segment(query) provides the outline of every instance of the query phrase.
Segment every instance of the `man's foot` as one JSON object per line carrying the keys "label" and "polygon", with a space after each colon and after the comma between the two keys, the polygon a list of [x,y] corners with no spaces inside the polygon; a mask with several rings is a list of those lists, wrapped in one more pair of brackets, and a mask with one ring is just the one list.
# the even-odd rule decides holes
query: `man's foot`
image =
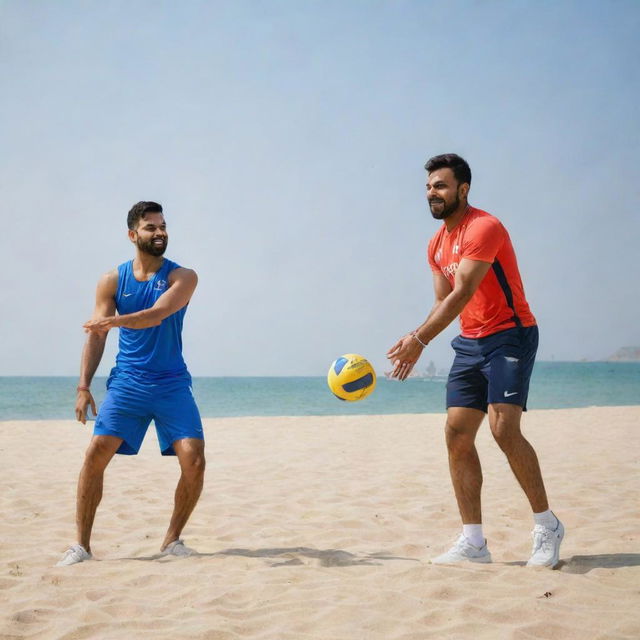
{"label": "man's foot", "polygon": [[465,562],[486,563],[492,563],[491,555],[488,549],[486,541],[482,547],[476,547],[463,535],[460,536],[451,549],[445,553],[431,560],[431,564],[453,564]]}
{"label": "man's foot", "polygon": [[197,551],[186,546],[184,544],[183,540],[179,539],[172,542],[168,545],[161,552],[161,556],[171,555],[181,557],[185,557],[193,555],[197,555]]}
{"label": "man's foot", "polygon": [[533,541],[532,555],[526,566],[544,566],[553,568],[558,564],[560,545],[564,536],[564,527],[559,520],[555,530],[550,529],[541,525],[536,525],[532,531]]}
{"label": "man's foot", "polygon": [[80,544],[74,544],[64,554],[61,560],[55,566],[68,566],[88,560],[92,559],[92,555]]}

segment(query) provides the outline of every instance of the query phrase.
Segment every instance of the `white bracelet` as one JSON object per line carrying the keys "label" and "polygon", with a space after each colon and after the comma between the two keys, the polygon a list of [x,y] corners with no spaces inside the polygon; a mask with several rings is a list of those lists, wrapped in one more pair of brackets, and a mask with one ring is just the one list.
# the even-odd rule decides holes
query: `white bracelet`
{"label": "white bracelet", "polygon": [[422,342],[415,332],[412,334],[413,336],[423,348],[426,348],[428,343],[426,343]]}

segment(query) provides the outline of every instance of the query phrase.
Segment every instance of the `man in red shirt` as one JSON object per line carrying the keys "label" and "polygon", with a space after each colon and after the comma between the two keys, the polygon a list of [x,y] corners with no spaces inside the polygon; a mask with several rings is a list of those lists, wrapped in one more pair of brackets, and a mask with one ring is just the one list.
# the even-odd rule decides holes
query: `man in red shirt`
{"label": "man in red shirt", "polygon": [[538,329],[525,297],[514,251],[507,231],[497,218],[468,204],[467,198],[471,182],[471,171],[465,160],[453,153],[432,157],[425,166],[428,173],[427,196],[432,216],[444,223],[428,244],[428,259],[433,275],[435,302],[426,320],[416,329],[399,340],[386,354],[393,364],[391,376],[403,380],[407,378],[427,344],[460,315],[461,334],[451,342],[456,354],[447,383],[447,418],[445,430],[451,477],[463,525],[462,533],[452,548],[432,561],[441,565],[466,561],[486,563],[492,559],[482,531],[481,500],[482,471],[475,446],[476,434],[486,412],[494,439],[506,455],[512,470],[530,502],[534,517],[533,550],[527,565],[553,567],[558,563],[560,544],[564,535],[563,525],[550,510],[536,453],[520,431],[521,415],[526,406],[530,378],[538,345]]}

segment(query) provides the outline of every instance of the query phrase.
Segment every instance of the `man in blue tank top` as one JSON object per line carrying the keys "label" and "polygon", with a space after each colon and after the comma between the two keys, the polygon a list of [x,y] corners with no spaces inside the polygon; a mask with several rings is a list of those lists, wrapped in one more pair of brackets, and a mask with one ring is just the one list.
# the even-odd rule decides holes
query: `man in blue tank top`
{"label": "man in blue tank top", "polygon": [[77,419],[85,425],[89,406],[96,415],[96,405],[90,391],[90,384],[102,357],[108,330],[119,327],[119,349],[114,367],[107,382],[107,393],[96,419],[93,437],[89,445],[78,482],[76,521],[78,541],[66,551],[58,566],[69,565],[91,559],[90,537],[96,511],[101,498],[104,472],[114,454],[137,455],[150,422],[154,419],[162,455],[177,455],[181,470],[172,517],[160,550],[163,555],[187,556],[195,552],[184,545],[180,535],[201,494],[205,469],[204,439],[200,415],[191,391],[191,379],[182,356],[182,325],[187,306],[197,284],[197,274],[163,257],[168,240],[162,206],[153,202],[138,202],[128,213],[129,240],[136,246],[136,257],[104,275],[98,284],[93,318],[83,325],[88,335],[83,351],[75,411]]}

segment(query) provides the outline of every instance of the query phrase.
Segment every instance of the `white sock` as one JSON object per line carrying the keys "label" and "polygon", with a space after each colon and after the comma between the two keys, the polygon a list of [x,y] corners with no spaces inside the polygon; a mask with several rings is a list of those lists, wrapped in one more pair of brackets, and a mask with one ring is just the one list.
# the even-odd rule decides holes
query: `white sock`
{"label": "white sock", "polygon": [[551,530],[555,530],[558,526],[558,520],[551,510],[547,510],[540,513],[533,513],[534,523],[537,525],[541,525]]}
{"label": "white sock", "polygon": [[476,547],[481,548],[485,545],[485,539],[483,535],[482,524],[463,524],[463,535],[470,543]]}

